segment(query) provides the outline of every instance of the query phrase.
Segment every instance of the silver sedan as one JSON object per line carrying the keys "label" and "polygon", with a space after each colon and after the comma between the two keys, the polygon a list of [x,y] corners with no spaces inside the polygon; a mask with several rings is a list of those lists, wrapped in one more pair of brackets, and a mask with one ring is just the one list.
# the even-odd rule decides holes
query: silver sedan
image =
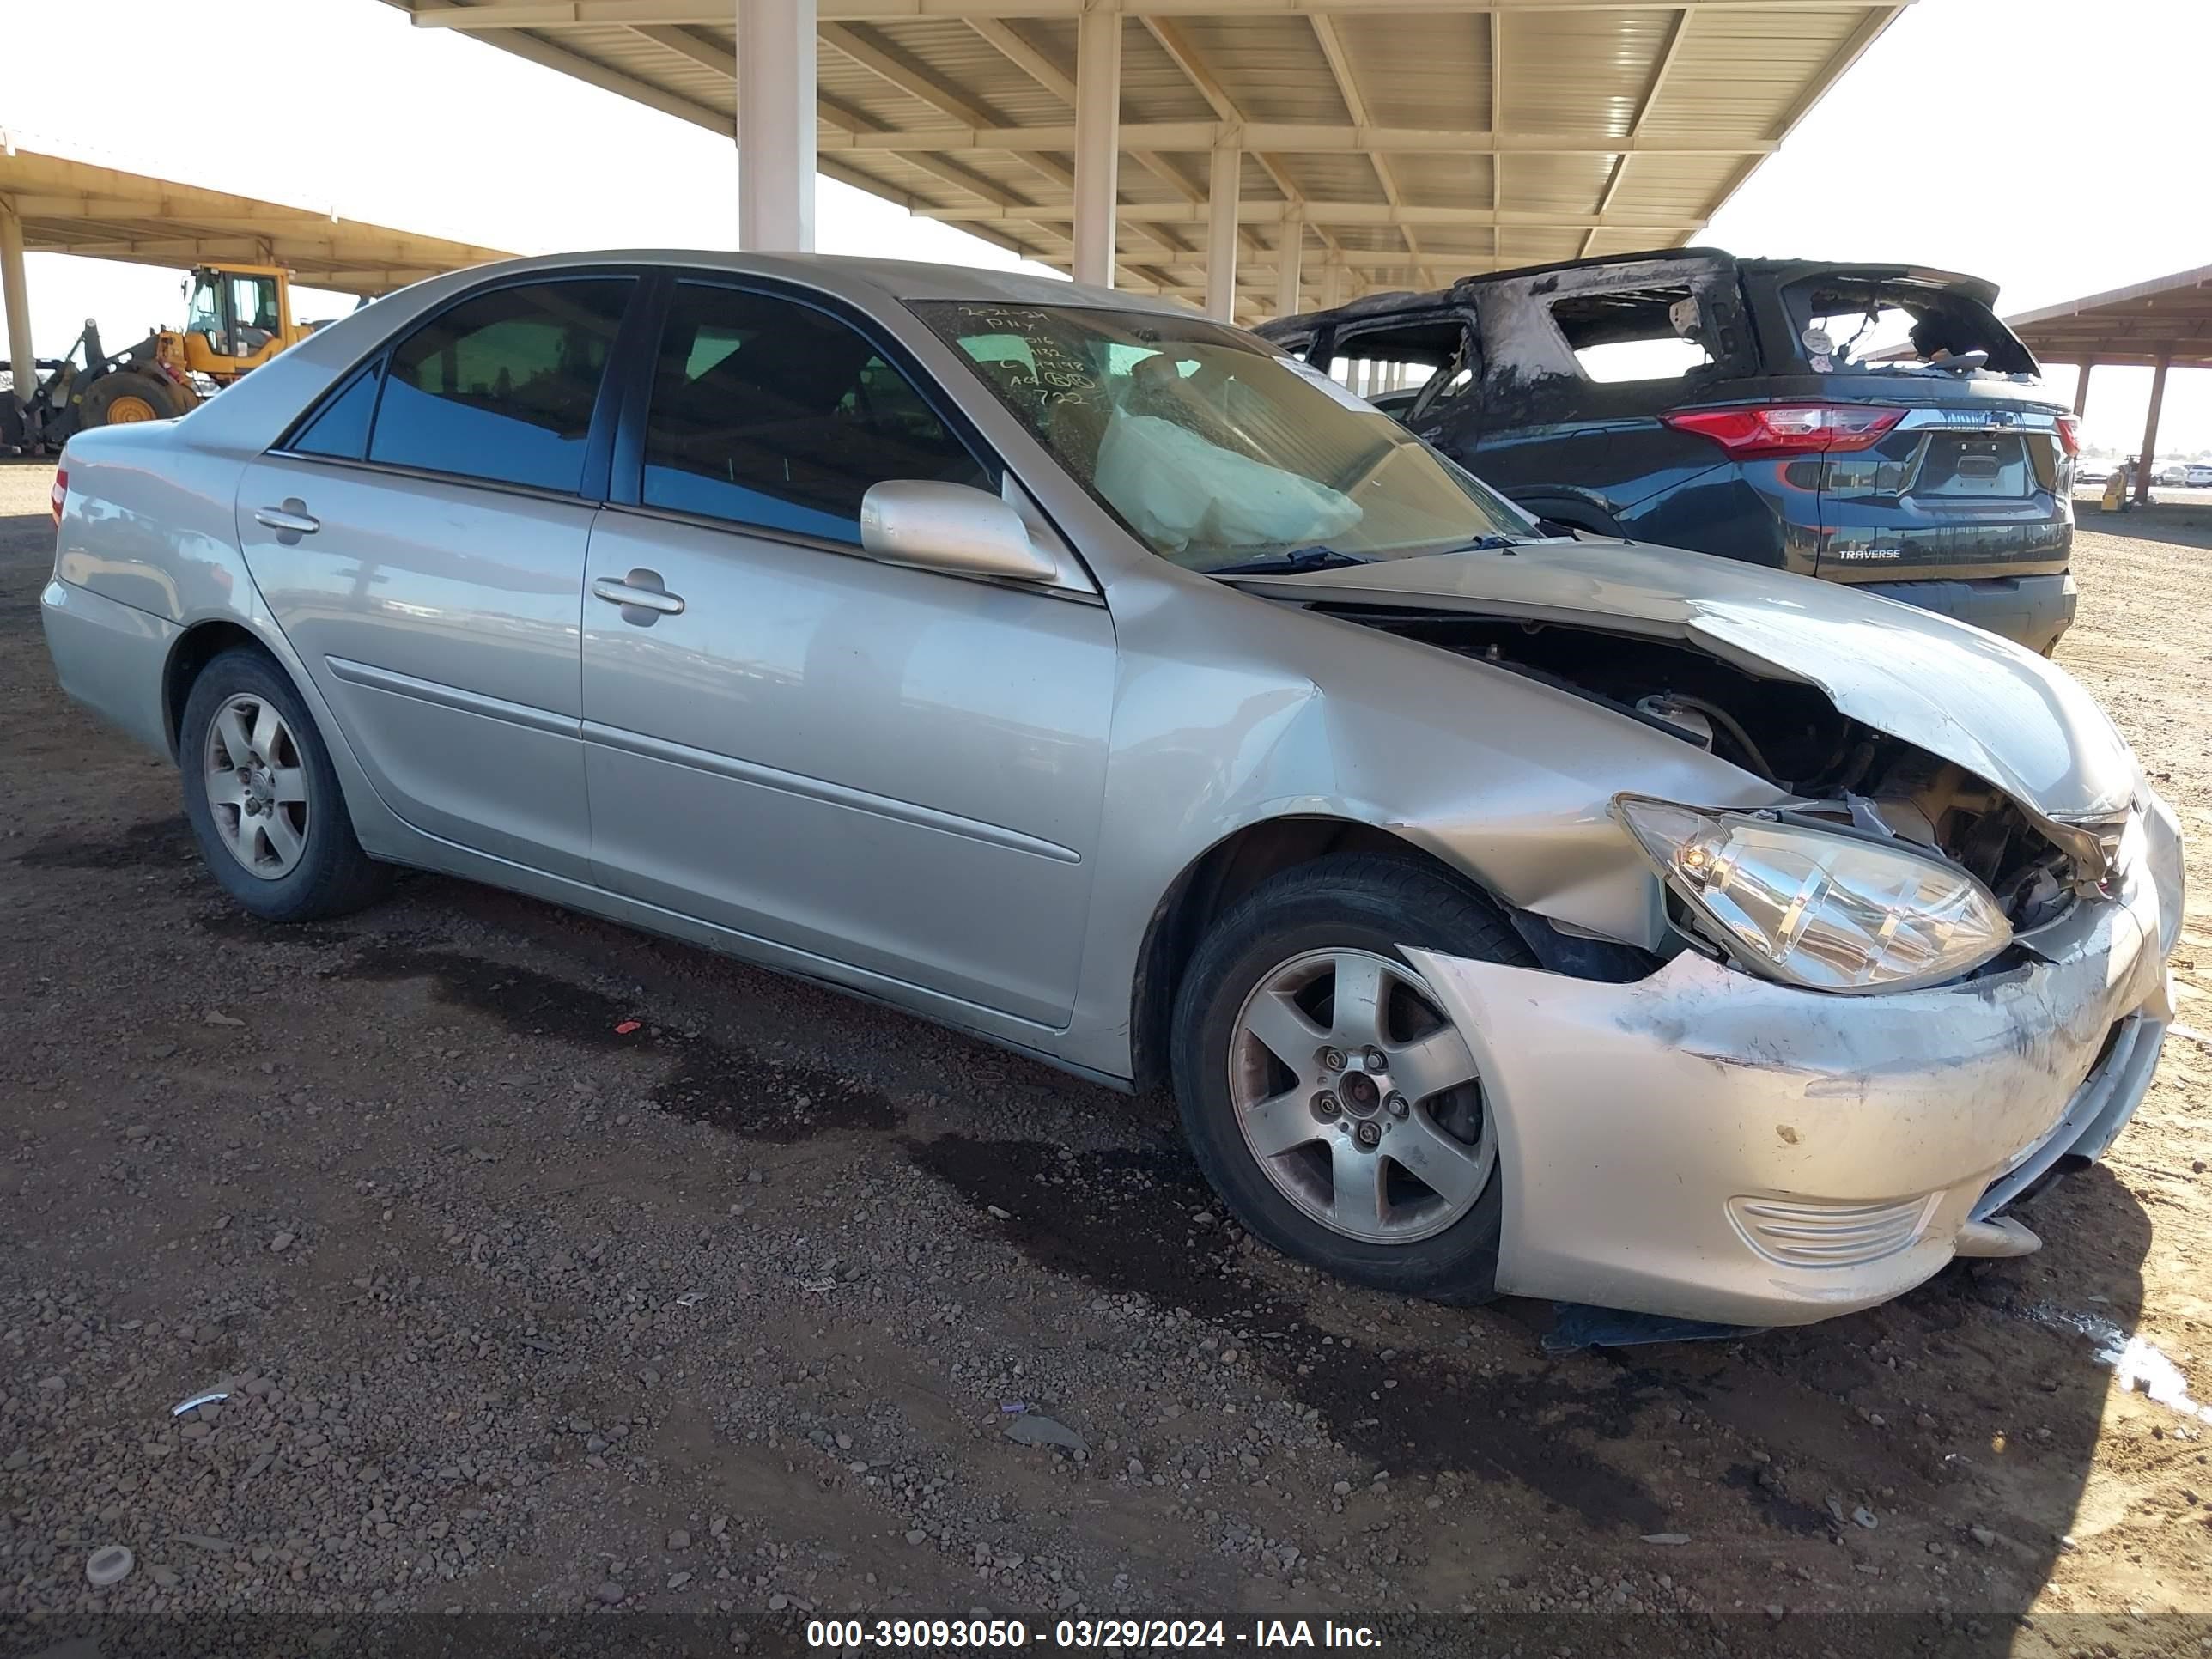
{"label": "silver sedan", "polygon": [[2106,717],[2063,672],[1990,635],[1840,587],[1662,548],[1544,534],[1527,516],[1320,373],[1183,309],[1027,276],[874,262],[651,252],[530,259],[422,283],[323,330],[185,418],[82,434],[62,458],[45,629],[64,687],[180,766],[185,810],[212,872],[240,906],[276,924],[362,906],[398,864],[489,882],[866,994],[1125,1088],[1171,1084],[1198,1163],[1253,1234],[1357,1281],[1457,1301],[1509,1291],[1733,1324],[1805,1322],[1895,1296],[1961,1255],[2020,1254],[2039,1243],[2008,1206],[2108,1146],[2145,1093],[2169,1015],[2165,965],[2182,916],[2175,822]]}

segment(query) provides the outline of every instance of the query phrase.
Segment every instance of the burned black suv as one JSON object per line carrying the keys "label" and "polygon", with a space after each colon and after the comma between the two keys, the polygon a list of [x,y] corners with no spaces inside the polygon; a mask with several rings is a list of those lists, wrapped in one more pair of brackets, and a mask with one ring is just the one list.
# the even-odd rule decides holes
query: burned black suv
{"label": "burned black suv", "polygon": [[1993,313],[1994,284],[1913,266],[1735,258],[1719,250],[1691,248],[1589,259],[1468,277],[1437,294],[1392,293],[1264,325],[1259,332],[1353,386],[1536,516],[1573,529],[1695,550],[1854,585],[1975,623],[2048,654],[2073,618],[2076,591],[2069,572],[2076,420],[2042,382],[2036,359]]}

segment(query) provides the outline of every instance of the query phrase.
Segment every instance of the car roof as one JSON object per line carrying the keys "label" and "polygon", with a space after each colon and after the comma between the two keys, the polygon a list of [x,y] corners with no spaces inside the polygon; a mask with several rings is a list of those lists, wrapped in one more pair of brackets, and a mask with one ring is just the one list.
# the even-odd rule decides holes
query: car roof
{"label": "car roof", "polygon": [[430,310],[491,281],[625,266],[768,278],[817,292],[869,313],[920,301],[967,301],[1011,307],[1090,307],[1140,312],[1188,322],[1203,320],[1200,313],[1181,302],[1084,285],[1030,272],[820,254],[749,254],[712,249],[630,248],[581,250],[497,261],[445,272],[399,289],[316,331],[179,422],[195,442],[262,448],[371,350]]}
{"label": "car roof", "polygon": [[1370,295],[1331,309],[1310,312],[1261,325],[1262,336],[1278,337],[1304,333],[1324,318],[1331,321],[1359,319],[1388,314],[1421,303],[1447,303],[1456,295],[1475,295],[1486,287],[1564,271],[1687,263],[1721,266],[1782,286],[1808,276],[1827,276],[1868,281],[1905,280],[1957,291],[1987,306],[1994,306],[1999,289],[1995,283],[1964,274],[1908,264],[1802,258],[1738,258],[1726,250],[1710,246],[1686,246],[1594,256],[1472,274],[1459,277],[1443,289],[1422,292],[1402,290]]}
{"label": "car roof", "polygon": [[641,264],[778,278],[816,287],[866,303],[868,300],[982,301],[1038,306],[1106,307],[1190,318],[1200,314],[1182,301],[1074,283],[1054,276],[925,262],[815,253],[750,254],[720,250],[658,248],[585,250],[506,261],[474,268],[472,276],[622,264]]}

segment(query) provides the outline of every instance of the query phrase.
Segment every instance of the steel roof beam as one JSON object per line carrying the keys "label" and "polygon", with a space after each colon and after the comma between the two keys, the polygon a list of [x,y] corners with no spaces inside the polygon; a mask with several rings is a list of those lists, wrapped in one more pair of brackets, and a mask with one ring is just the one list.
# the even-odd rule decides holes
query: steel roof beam
{"label": "steel roof beam", "polygon": [[[1233,121],[1122,123],[1120,132],[1125,154],[1142,151],[1201,152],[1224,146],[1294,154],[1511,154],[1615,156],[1633,153],[1687,156],[1739,157],[1770,154],[1777,146],[1770,140],[1601,138],[1343,124]],[[951,125],[874,130],[854,139],[824,135],[823,147],[1018,152],[1038,149],[1066,151],[1074,146],[1073,125]]]}
{"label": "steel roof beam", "polygon": [[[1358,13],[1548,14],[1657,10],[1652,0],[1098,0],[1087,6],[1085,0],[822,0],[817,15],[824,21],[863,21],[934,17],[1003,21],[1024,18],[1074,18],[1089,10],[1114,10],[1128,16],[1304,15]],[[416,27],[477,31],[502,29],[556,30],[583,27],[727,25],[733,13],[730,0],[488,0],[471,6],[424,2],[406,7]],[[1840,0],[1693,0],[1705,10],[1834,12]]]}
{"label": "steel roof beam", "polygon": [[[1645,87],[1628,131],[1632,140],[1639,133],[1674,71],[1692,18],[1692,8],[1685,6],[1675,17],[1652,75]],[[1596,208],[1601,216],[1612,210],[1627,171],[1631,151],[1624,151],[1615,161],[1607,184]],[[1594,229],[1585,235],[1581,251],[1582,258],[1590,257],[1597,232]]]}
{"label": "steel roof beam", "polygon": [[[1583,230],[1592,227],[1646,234],[1686,234],[1704,228],[1701,222],[1684,220],[1656,224],[1644,217],[1632,222],[1601,219],[1596,216],[1448,205],[1408,204],[1395,210],[1386,202],[1244,202],[1238,204],[1238,223],[1265,225],[1298,222],[1316,226],[1388,226],[1401,220],[1419,226]],[[1026,217],[1042,222],[1069,223],[1074,213],[1072,201],[1058,198],[1012,209],[956,207],[939,210],[916,210],[924,216],[957,223]],[[1125,204],[1119,215],[1125,222],[1203,225],[1208,212],[1204,203]],[[1412,263],[1400,255],[1400,264]]]}

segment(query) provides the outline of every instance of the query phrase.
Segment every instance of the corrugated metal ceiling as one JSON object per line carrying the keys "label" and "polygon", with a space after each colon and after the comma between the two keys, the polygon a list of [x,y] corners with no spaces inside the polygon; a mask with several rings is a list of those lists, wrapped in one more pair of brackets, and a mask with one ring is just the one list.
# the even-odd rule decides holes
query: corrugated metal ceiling
{"label": "corrugated metal ceiling", "polygon": [[[1601,0],[1114,0],[1124,15],[1117,281],[1138,289],[1203,292],[1204,187],[1216,142],[1245,145],[1239,285],[1254,315],[1273,310],[1275,250],[1287,234],[1302,237],[1310,289],[1335,264],[1343,298],[1371,288],[1443,283],[1471,270],[1686,241],[1903,6],[1814,0],[1716,0],[1653,6]],[[1070,260],[1076,0],[819,0],[822,171],[1065,270]],[[734,0],[386,0],[428,26],[466,27],[482,39],[726,133],[735,130]]]}

